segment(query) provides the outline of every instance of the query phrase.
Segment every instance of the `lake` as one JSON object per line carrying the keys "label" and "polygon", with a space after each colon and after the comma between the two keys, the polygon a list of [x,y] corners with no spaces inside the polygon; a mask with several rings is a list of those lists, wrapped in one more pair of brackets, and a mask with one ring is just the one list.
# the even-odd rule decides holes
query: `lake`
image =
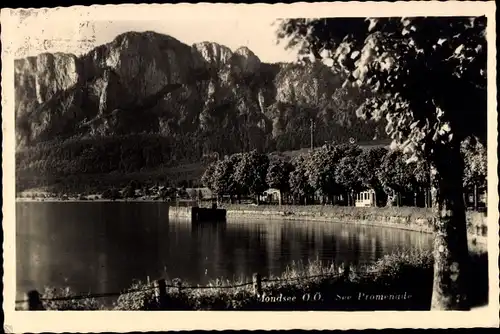
{"label": "lake", "polygon": [[361,264],[366,264],[394,251],[412,249],[422,250],[431,248],[432,236],[423,233],[379,227],[320,222],[245,220],[230,220],[225,224],[192,224],[188,221],[168,221],[168,207],[165,203],[83,202],[17,202],[16,207],[16,265],[17,299],[30,289],[43,290],[44,286],[64,287],[69,286],[77,293],[92,293],[116,292],[129,287],[134,279],[146,280],[148,276],[153,279],[165,276],[171,279],[176,278],[195,284],[203,284],[214,278],[232,278],[250,277],[256,271],[264,276],[282,273],[290,264],[318,259],[327,262]]}

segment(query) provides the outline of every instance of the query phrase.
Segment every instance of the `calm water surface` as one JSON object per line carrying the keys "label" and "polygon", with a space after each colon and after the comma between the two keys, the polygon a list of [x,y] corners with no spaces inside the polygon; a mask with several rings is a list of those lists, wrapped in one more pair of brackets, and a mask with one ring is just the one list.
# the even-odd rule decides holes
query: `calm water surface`
{"label": "calm water surface", "polygon": [[306,262],[317,259],[338,263],[346,261],[356,264],[369,263],[386,254],[405,249],[431,249],[431,235],[387,228],[318,222],[267,221],[263,220],[246,221],[240,220],[230,221],[226,224],[194,225],[187,221],[168,221],[168,207],[162,203],[57,203],[16,203],[16,274],[18,299],[26,291],[34,288],[42,290],[44,286],[71,287],[76,293],[95,292],[115,292],[129,287],[134,279],[145,280],[148,275],[153,279],[166,275],[170,278],[181,278],[186,281],[203,284],[214,278],[230,278],[251,277],[253,272],[259,272],[263,275],[279,274],[293,262]]}

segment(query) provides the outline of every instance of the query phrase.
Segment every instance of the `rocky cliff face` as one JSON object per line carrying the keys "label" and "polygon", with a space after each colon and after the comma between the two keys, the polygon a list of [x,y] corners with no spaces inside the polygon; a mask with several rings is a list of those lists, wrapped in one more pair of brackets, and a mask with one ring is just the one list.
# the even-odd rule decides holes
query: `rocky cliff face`
{"label": "rocky cliff face", "polygon": [[[249,48],[241,47],[233,52],[227,47],[208,41],[189,46],[171,37],[151,32],[139,33],[131,32],[117,36],[112,42],[98,47],[81,57],[68,54],[45,54],[15,61],[16,121],[18,147],[29,147],[43,141],[76,137],[96,137],[137,133],[157,133],[177,139],[195,138],[205,151],[222,150],[226,152],[250,149],[275,149],[280,136],[285,149],[290,138],[301,131],[308,131],[309,118],[317,119],[325,128],[325,133],[336,127],[348,128],[355,118],[353,111],[348,116],[334,97],[341,84],[340,79],[322,65],[264,64]],[[354,136],[372,136],[371,132],[357,132]],[[203,80],[196,79],[202,74]]]}

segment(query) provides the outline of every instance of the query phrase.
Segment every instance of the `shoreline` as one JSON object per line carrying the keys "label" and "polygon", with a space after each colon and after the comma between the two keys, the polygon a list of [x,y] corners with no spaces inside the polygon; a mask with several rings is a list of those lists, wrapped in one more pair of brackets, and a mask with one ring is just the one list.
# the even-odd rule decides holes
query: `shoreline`
{"label": "shoreline", "polygon": [[[317,222],[326,223],[343,224],[367,226],[377,227],[392,228],[408,231],[429,234],[434,234],[433,230],[427,227],[420,227],[411,225],[407,226],[395,223],[388,223],[380,221],[360,220],[348,220],[336,218],[303,216],[295,217],[284,216],[276,217],[276,215],[269,215],[263,214],[259,216],[255,216],[253,215],[250,217],[237,211],[233,211],[227,210],[228,218],[249,218],[257,220],[296,221]],[[487,236],[481,236],[467,232],[467,235],[469,243],[477,243],[478,247],[485,251],[487,250]]]}
{"label": "shoreline", "polygon": [[[290,214],[276,207],[269,210],[252,210],[252,206],[247,210],[235,209],[231,205],[219,207],[227,210],[227,219],[229,223],[233,218],[244,219],[266,220],[287,221],[298,221],[332,223],[342,223],[356,225],[392,228],[409,231],[430,234],[434,233],[427,219],[423,218],[418,218],[411,221],[409,217],[396,217],[386,215],[381,211],[379,216],[368,219],[355,219],[344,214],[341,218],[330,215],[321,213],[307,212],[297,212]],[[108,202],[131,203],[158,203],[169,204],[167,202],[150,198],[122,199],[113,200],[98,198],[81,199],[75,198],[64,199],[56,198],[21,198],[17,197],[15,203],[31,203],[36,202],[59,203],[67,202],[72,203],[90,203],[95,202],[104,203]],[[487,236],[467,232],[469,243],[476,244],[482,248],[487,246]],[[174,218],[191,218],[188,208],[171,206],[174,209],[180,209],[174,213],[169,211],[169,217]]]}

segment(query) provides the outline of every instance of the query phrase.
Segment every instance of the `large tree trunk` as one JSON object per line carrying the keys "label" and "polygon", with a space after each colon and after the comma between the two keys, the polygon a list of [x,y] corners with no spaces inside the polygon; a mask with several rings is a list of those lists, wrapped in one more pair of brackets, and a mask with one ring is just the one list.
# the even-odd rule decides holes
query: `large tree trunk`
{"label": "large tree trunk", "polygon": [[468,252],[465,207],[462,196],[463,192],[462,182],[463,168],[463,161],[458,147],[441,152],[435,156],[440,158],[431,168],[432,182],[432,195],[433,205],[436,215],[435,223],[434,256],[434,276],[431,308],[441,310],[465,310],[469,309],[466,286],[469,256]]}

